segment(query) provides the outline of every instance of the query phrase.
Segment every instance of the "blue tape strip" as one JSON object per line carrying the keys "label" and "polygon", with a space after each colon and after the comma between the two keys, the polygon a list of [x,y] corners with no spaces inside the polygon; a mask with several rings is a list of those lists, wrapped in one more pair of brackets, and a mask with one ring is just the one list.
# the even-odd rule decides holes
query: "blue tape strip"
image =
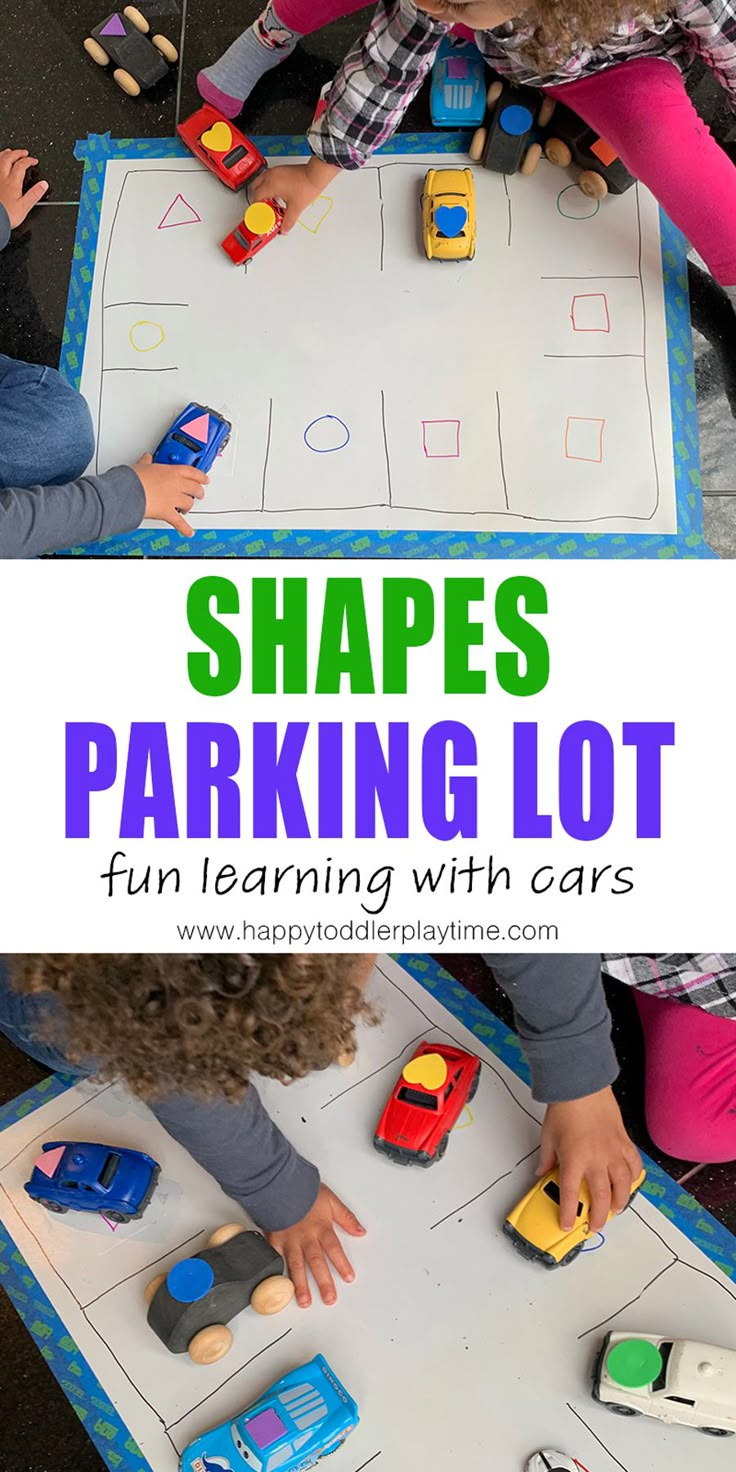
{"label": "blue tape strip", "polygon": [[[4,1223],[0,1220],[0,1282],[107,1466],[115,1472],[154,1472],[131,1435],[14,1242]],[[434,960],[425,955],[411,953],[394,956],[395,960],[457,1019],[516,1074],[529,1084],[529,1073],[517,1036]],[[656,1164],[645,1157],[648,1175],[642,1191],[727,1277],[736,1278],[736,1238]],[[5,1129],[77,1083],[77,1078],[55,1074],[0,1108],[0,1130]]]}
{"label": "blue tape strip", "polygon": [[[64,556],[150,556],[186,559],[209,557],[392,559],[432,558],[500,560],[522,558],[547,559],[697,559],[715,557],[704,538],[693,355],[689,313],[685,240],[673,224],[661,213],[663,276],[668,340],[678,534],[514,533],[435,531],[276,530],[271,531],[200,529],[188,540],[169,530],[146,529],[60,554]],[[111,139],[109,134],[91,136],[77,144],[74,154],[85,162],[60,365],[61,373],[78,389],[81,377],[106,166],[109,159],[192,157],[179,139]],[[381,154],[458,153],[468,150],[468,133],[399,134],[380,150]],[[264,136],[254,141],[269,156],[293,156],[307,152],[303,136]]]}

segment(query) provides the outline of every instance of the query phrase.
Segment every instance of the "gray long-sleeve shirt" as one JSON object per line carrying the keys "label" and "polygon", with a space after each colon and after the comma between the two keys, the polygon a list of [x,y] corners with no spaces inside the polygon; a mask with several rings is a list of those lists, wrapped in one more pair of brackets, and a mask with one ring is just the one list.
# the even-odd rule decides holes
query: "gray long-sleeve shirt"
{"label": "gray long-sleeve shirt", "polygon": [[[106,538],[133,530],[139,526],[145,513],[145,496],[140,479],[130,466],[119,466],[98,476],[87,475],[65,485],[0,488],[0,558],[29,558]],[[7,211],[0,203],[0,252],[8,243],[11,231]],[[0,386],[0,425],[2,421],[2,390]]]}
{"label": "gray long-sleeve shirt", "polygon": [[[543,1102],[577,1099],[610,1085],[619,1071],[610,1036],[611,1024],[601,980],[600,955],[538,955],[506,953],[484,956],[513,1004],[520,1039],[530,1064],[534,1097]],[[152,1102],[151,1108],[161,1123],[251,1216],[265,1231],[283,1229],[300,1220],[314,1204],[321,1179],[316,1167],[299,1154],[268,1115],[253,1084],[237,1104],[221,1100],[207,1102],[189,1095],[172,1095]],[[48,998],[13,992],[0,971],[0,1031],[47,1066],[61,1068],[66,1061],[35,1040]]]}

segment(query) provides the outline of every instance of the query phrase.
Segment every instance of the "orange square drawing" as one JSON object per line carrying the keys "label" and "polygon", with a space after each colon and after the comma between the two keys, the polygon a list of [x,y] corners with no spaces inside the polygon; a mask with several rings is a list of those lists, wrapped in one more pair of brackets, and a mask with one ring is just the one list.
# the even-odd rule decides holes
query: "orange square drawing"
{"label": "orange square drawing", "polygon": [[565,434],[565,458],[601,464],[603,457],[603,433],[605,422],[604,418],[579,417],[571,416],[567,418]]}
{"label": "orange square drawing", "polygon": [[600,161],[604,166],[608,166],[614,162],[618,156],[616,152],[608,142],[599,137],[591,147],[591,151]]}

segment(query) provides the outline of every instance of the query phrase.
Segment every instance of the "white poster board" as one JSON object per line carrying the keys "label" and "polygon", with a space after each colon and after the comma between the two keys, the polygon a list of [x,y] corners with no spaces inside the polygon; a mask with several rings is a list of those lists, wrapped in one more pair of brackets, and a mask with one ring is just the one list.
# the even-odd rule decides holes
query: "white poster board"
{"label": "white poster board", "polygon": [[[643,1196],[606,1230],[604,1248],[586,1252],[568,1269],[550,1272],[519,1257],[501,1231],[505,1214],[532,1183],[541,1112],[523,1083],[396,964],[382,959],[370,987],[385,1016],[381,1027],[362,1031],[357,1059],[348,1070],[333,1068],[287,1088],[268,1082],[261,1091],[274,1117],[301,1151],[318,1164],[325,1180],[361,1216],[368,1236],[348,1243],[357,1281],[341,1288],[336,1307],[289,1308],[271,1319],[247,1311],[231,1322],[235,1343],[226,1358],[207,1368],[170,1354],[145,1323],[144,1285],[153,1277],[203,1245],[215,1226],[243,1216],[209,1176],[119,1087],[81,1084],[10,1126],[0,1137],[0,1217],[155,1472],[176,1472],[180,1450],[202,1432],[241,1411],[281,1374],[322,1352],[359,1405],[361,1424],[330,1463],[331,1472],[441,1468],[486,1472],[491,1466],[521,1472],[529,1455],[542,1447],[567,1451],[594,1472],[690,1472],[697,1459],[714,1472],[733,1468],[733,1442],[702,1441],[695,1430],[614,1416],[591,1400],[590,1381],[596,1346],[609,1327],[690,1337],[736,1347],[736,1295],[733,1284]],[[430,1170],[394,1166],[372,1148],[373,1130],[402,1065],[423,1037],[450,1038],[482,1057],[481,1087],[454,1130],[444,1160]],[[163,1165],[158,1191],[141,1221],[122,1227],[80,1215],[50,1216],[22,1191],[41,1142],[58,1137],[143,1147]]]}
{"label": "white poster board", "polygon": [[420,198],[427,168],[463,167],[463,156],[382,156],[340,180],[308,209],[287,238],[273,240],[246,269],[232,265],[219,243],[239,222],[244,204],[193,159],[112,159],[107,163],[81,386],[92,407],[98,442],[95,470],[130,462],[156,445],[177,414],[194,400],[232,420],[234,435],[215,467],[205,502],[194,514],[197,527],[513,531],[676,532],[675,482],[658,204],[641,185],[601,203],[587,199],[563,172],[544,161],[533,178],[505,177],[474,168],[478,249],[474,262],[427,262],[421,241]]}

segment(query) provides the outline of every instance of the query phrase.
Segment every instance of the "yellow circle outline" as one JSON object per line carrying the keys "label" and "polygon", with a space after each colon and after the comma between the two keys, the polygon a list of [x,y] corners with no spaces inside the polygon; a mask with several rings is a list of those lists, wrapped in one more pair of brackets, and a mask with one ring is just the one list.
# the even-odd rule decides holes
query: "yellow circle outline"
{"label": "yellow circle outline", "polygon": [[[146,353],[156,349],[162,345],[165,339],[165,332],[162,324],[154,322],[149,319],[142,319],[132,324],[129,333],[129,340],[134,350],[140,353]],[[136,328],[148,325],[157,328],[161,335],[158,341],[152,344],[148,347],[138,347],[134,339],[133,334]]]}

